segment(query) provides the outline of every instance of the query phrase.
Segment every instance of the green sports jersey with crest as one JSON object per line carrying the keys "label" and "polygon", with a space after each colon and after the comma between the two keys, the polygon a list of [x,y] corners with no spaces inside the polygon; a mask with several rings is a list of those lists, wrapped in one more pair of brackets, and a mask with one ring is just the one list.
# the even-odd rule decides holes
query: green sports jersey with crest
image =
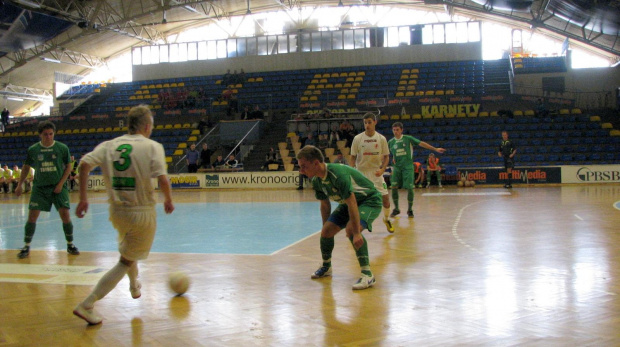
{"label": "green sports jersey with crest", "polygon": [[395,168],[402,170],[413,170],[413,147],[418,145],[422,141],[410,135],[404,135],[399,139],[393,138],[389,140],[388,145],[391,154],[392,154],[395,164]]}
{"label": "green sports jersey with crest", "polygon": [[33,181],[33,186],[49,186],[58,184],[64,173],[65,167],[70,161],[70,152],[68,147],[65,144],[55,141],[50,147],[45,147],[39,142],[29,147],[26,160],[23,164],[31,166],[35,170],[36,174]]}
{"label": "green sports jersey with crest", "polygon": [[312,186],[315,191],[315,195],[318,200],[323,200],[330,199],[343,205],[352,192],[355,195],[358,206],[364,204],[371,206],[382,206],[382,197],[379,191],[375,188],[374,184],[360,172],[350,166],[338,164],[326,164],[327,173],[325,178],[313,177],[311,181]]}

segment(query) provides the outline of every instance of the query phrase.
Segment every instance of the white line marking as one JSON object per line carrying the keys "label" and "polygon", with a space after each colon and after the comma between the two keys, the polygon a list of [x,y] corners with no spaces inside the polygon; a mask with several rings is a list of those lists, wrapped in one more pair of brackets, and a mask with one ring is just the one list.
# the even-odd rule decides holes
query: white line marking
{"label": "white line marking", "polygon": [[575,217],[580,220],[582,221],[585,220],[576,214],[574,214]]}
{"label": "white line marking", "polygon": [[321,232],[321,230],[318,231],[303,238],[278,250],[277,250],[270,254],[270,255],[274,255],[280,252],[301,242]]}
{"label": "white line marking", "polygon": [[422,196],[492,196],[507,195],[511,195],[511,193],[509,192],[477,192],[470,192],[468,193],[423,193]]}
{"label": "white line marking", "polygon": [[0,282],[26,283],[47,284],[80,285],[95,285],[108,269],[90,266],[51,265],[29,264],[0,264]]}
{"label": "white line marking", "polygon": [[464,246],[472,251],[481,255],[484,255],[481,251],[474,247],[470,245],[462,239],[458,233],[458,225],[460,222],[461,217],[465,209],[466,209],[471,206],[479,203],[489,201],[487,200],[483,200],[473,203],[469,204],[460,209],[453,225],[452,230],[452,234],[455,239]]}

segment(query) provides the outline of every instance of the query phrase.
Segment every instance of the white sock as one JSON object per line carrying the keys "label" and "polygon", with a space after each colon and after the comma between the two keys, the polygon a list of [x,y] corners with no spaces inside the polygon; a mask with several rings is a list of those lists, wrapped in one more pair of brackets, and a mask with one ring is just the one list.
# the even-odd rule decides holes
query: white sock
{"label": "white sock", "polygon": [[94,306],[95,301],[99,300],[106,296],[111,290],[115,288],[118,283],[124,277],[127,272],[129,268],[125,264],[118,262],[115,266],[106,273],[99,281],[89,296],[84,300],[82,304],[85,308],[90,309]]}
{"label": "white sock", "polygon": [[138,269],[137,262],[133,262],[132,266],[128,268],[127,275],[129,279],[130,283],[130,288],[135,288],[136,284],[136,279],[137,281],[139,271]]}

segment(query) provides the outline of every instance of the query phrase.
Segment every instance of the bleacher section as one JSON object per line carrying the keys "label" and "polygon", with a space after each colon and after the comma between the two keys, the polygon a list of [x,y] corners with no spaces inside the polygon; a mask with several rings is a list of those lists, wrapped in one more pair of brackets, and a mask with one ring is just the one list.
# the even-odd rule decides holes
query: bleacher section
{"label": "bleacher section", "polygon": [[274,109],[286,109],[297,108],[300,103],[318,101],[350,101],[380,98],[395,98],[432,95],[465,95],[510,92],[508,73],[511,64],[508,59],[494,61],[470,61],[436,62],[314,69],[302,70],[246,73],[246,82],[227,86],[222,84],[220,75],[141,81],[120,84],[121,88],[98,105],[92,105],[94,113],[111,112],[126,112],[133,106],[143,103],[157,109],[162,107],[158,101],[159,92],[168,92],[174,95],[179,92],[200,91],[204,97],[194,108],[211,108],[215,111],[224,111],[228,106],[228,101],[220,99],[225,89],[231,87],[240,105],[269,105]]}
{"label": "bleacher section", "polygon": [[[66,144],[69,148],[72,154],[78,159],[84,154],[90,151],[101,142],[108,140],[126,133],[128,129],[118,127],[110,128],[90,128],[58,130],[55,139]],[[151,138],[161,143],[164,147],[167,162],[170,163],[173,155],[183,155],[188,142],[196,141],[199,134],[199,130],[191,129],[188,124],[169,124],[153,130]],[[3,133],[0,139],[0,146],[3,150],[0,159],[2,164],[7,164],[11,167],[15,164],[21,167],[25,159],[28,147],[40,140],[37,134],[30,132],[8,133]]]}
{"label": "bleacher section", "polygon": [[514,57],[512,60],[514,72],[516,74],[548,73],[557,73],[566,72],[567,69],[564,57]]}

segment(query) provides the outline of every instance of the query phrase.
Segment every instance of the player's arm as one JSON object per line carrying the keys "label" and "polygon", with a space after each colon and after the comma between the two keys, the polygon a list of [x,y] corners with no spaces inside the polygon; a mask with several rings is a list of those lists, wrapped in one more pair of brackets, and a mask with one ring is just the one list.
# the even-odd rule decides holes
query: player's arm
{"label": "player's arm", "polygon": [[444,153],[446,149],[442,148],[437,148],[423,141],[422,140],[419,144],[420,147],[437,152],[438,153]]}
{"label": "player's arm", "polygon": [[87,184],[85,184],[88,180],[88,176],[90,172],[94,167],[83,160],[81,160],[79,166],[79,174],[78,172],[80,182],[84,182],[79,185],[79,202],[76,208],[76,216],[79,218],[83,218],[86,213],[87,213],[89,204],[87,194]]}
{"label": "player's arm", "polygon": [[30,166],[26,164],[24,164],[22,168],[22,171],[19,178],[17,187],[15,191],[16,196],[20,196],[22,192],[22,185],[26,179],[27,176],[30,171]]}
{"label": "player's arm", "polygon": [[389,154],[387,154],[383,156],[383,158],[382,163],[380,168],[375,172],[375,176],[378,177],[382,176],[386,170],[387,167],[389,163]]}
{"label": "player's arm", "polygon": [[345,201],[348,208],[349,217],[349,221],[351,230],[347,229],[347,234],[352,234],[353,238],[352,242],[355,248],[358,249],[363,245],[363,239],[361,235],[361,227],[360,216],[358,207],[356,199],[354,193],[351,193],[349,197]]}
{"label": "player's arm", "polygon": [[166,175],[161,175],[157,177],[160,189],[164,195],[164,209],[167,214],[171,214],[174,210],[174,206],[172,200],[170,183]]}
{"label": "player's arm", "polygon": [[322,219],[322,223],[325,224],[327,221],[331,213],[331,204],[329,200],[330,199],[322,199],[324,200],[320,200],[320,211]]}
{"label": "player's arm", "polygon": [[517,152],[516,148],[513,147],[512,150],[513,148],[511,155],[510,153],[510,158],[513,158],[514,156]]}
{"label": "player's arm", "polygon": [[71,172],[73,167],[73,163],[69,162],[65,164],[65,168],[62,176],[60,180],[57,184],[54,190],[54,193],[57,194],[61,192],[63,187],[63,186],[67,180]]}
{"label": "player's arm", "polygon": [[354,168],[356,167],[356,160],[357,156],[355,155],[350,155],[349,161],[349,165]]}

